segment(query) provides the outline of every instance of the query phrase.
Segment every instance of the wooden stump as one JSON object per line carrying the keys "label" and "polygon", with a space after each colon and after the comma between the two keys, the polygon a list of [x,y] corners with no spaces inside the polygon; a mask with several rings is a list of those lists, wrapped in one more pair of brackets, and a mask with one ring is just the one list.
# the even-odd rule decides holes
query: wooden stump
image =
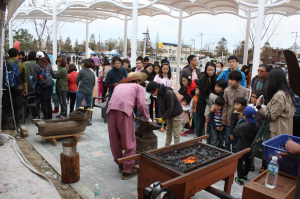
{"label": "wooden stump", "polygon": [[60,154],[61,160],[61,176],[62,182],[67,183],[75,183],[79,181],[80,179],[80,170],[79,157],[79,153],[77,152],[75,156],[71,156],[71,157],[66,156],[62,153]]}
{"label": "wooden stump", "polygon": [[21,133],[23,137],[28,137],[28,128],[27,130],[26,126],[22,125],[20,127],[20,133]]}
{"label": "wooden stump", "polygon": [[157,138],[156,136],[152,138],[148,139],[143,139],[139,136],[136,135],[136,150],[139,151],[148,151],[152,150],[157,149]]}

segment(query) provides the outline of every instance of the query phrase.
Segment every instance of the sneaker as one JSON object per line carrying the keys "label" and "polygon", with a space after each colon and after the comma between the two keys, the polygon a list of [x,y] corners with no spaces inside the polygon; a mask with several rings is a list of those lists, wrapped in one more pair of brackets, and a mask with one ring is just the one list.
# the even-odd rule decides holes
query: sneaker
{"label": "sneaker", "polygon": [[187,136],[185,132],[181,132],[180,134],[181,136],[185,136],[186,137]]}
{"label": "sneaker", "polygon": [[165,132],[164,128],[162,127],[158,130],[161,132]]}
{"label": "sneaker", "polygon": [[86,126],[91,126],[93,124],[91,122],[87,122]]}
{"label": "sneaker", "polygon": [[240,185],[243,185],[244,183],[244,179],[240,179],[237,177],[236,176],[235,181],[236,183]]}
{"label": "sneaker", "polygon": [[123,165],[119,166],[119,173],[123,173],[124,172]]}
{"label": "sneaker", "polygon": [[121,179],[125,180],[129,179],[138,175],[137,171],[133,169],[132,169],[130,173],[127,173],[123,172],[122,175]]}
{"label": "sneaker", "polygon": [[191,129],[188,130],[183,133],[188,134],[193,134],[195,132]]}
{"label": "sneaker", "polygon": [[255,171],[255,165],[251,165],[251,166],[249,171]]}
{"label": "sneaker", "polygon": [[244,176],[243,178],[244,180],[248,180],[247,176]]}
{"label": "sneaker", "polygon": [[260,174],[264,172],[265,170],[265,168],[261,167],[261,168],[259,172]]}
{"label": "sneaker", "polygon": [[62,119],[66,118],[66,117],[59,115],[61,116],[57,119]]}
{"label": "sneaker", "polygon": [[60,118],[61,116],[62,115],[57,115],[56,118]]}

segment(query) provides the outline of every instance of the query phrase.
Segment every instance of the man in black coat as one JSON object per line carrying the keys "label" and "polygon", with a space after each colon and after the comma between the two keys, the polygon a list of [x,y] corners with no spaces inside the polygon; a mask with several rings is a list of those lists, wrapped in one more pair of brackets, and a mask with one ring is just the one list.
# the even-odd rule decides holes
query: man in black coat
{"label": "man in black coat", "polygon": [[150,82],[149,82],[146,88],[146,91],[152,94],[153,97],[158,97],[160,115],[162,118],[157,119],[157,122],[161,123],[165,123],[166,120],[167,122],[166,137],[166,141],[165,146],[169,146],[171,144],[172,140],[172,133],[173,131],[174,139],[174,145],[180,142],[181,119],[181,115],[183,111],[182,106],[178,99],[176,95],[170,87],[165,87],[164,84],[159,84],[156,82],[152,81]]}

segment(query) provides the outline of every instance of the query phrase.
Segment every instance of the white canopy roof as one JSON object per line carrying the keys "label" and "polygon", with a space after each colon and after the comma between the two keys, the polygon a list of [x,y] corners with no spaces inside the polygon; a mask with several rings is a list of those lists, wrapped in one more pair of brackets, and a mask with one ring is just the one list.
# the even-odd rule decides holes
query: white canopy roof
{"label": "white canopy roof", "polygon": [[[209,14],[213,15],[224,14],[232,14],[246,19],[245,13],[250,8],[253,13],[252,18],[254,17],[257,10],[257,4],[258,0],[246,0],[242,1],[238,0],[156,0],[149,4],[139,4],[138,16],[148,16],[167,15],[175,18],[179,18],[179,10],[183,10],[183,19],[198,14]],[[75,0],[73,1],[68,1],[62,0],[57,9],[57,16],[59,21],[65,21],[72,22],[80,20],[87,20],[92,21],[96,19],[107,19],[113,17],[123,19],[123,16],[132,17],[132,2],[119,2],[112,0],[103,0],[84,2]],[[274,1],[276,3],[271,3],[272,1],[266,0],[265,15],[272,14],[278,14],[288,16],[300,14],[300,0],[280,0]],[[53,11],[52,4],[45,4],[38,7],[31,7],[21,6],[18,10],[14,17],[17,19],[51,19]]]}

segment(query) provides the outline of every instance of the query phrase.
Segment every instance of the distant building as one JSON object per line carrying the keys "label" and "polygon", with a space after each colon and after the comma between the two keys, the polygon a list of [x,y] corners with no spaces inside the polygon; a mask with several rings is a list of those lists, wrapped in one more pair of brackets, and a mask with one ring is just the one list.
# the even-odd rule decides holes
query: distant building
{"label": "distant building", "polygon": [[[162,59],[166,57],[171,61],[176,61],[177,55],[177,48],[178,44],[176,43],[161,42],[163,43],[163,48],[158,50],[157,57],[161,59]],[[200,56],[199,51],[200,53],[200,49],[196,49],[192,48],[192,45],[188,45],[182,44],[181,53],[181,61],[186,61],[188,56],[191,55],[196,55],[199,60],[201,56],[202,57],[206,56],[203,54]]]}

